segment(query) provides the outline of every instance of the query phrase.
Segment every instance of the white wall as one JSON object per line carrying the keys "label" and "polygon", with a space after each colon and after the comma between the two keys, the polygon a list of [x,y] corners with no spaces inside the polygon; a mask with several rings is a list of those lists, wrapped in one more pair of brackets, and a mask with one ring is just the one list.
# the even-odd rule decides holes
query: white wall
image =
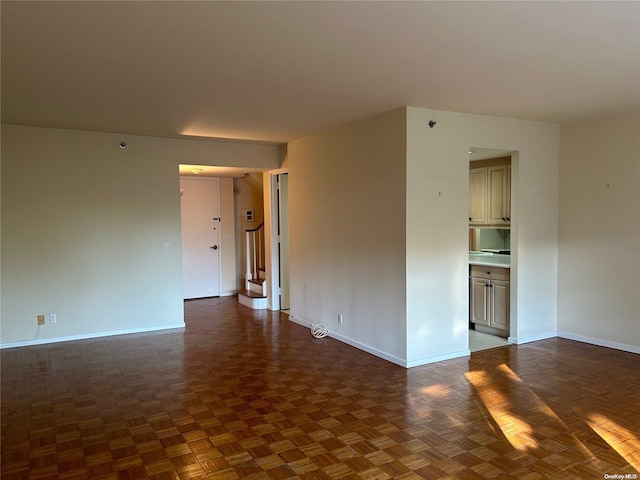
{"label": "white wall", "polygon": [[[290,174],[292,315],[305,323],[326,323],[335,337],[405,366],[411,366],[468,354],[468,154],[469,146],[517,151],[513,156],[512,286],[512,342],[524,342],[555,335],[557,316],[558,157],[559,129],[557,125],[407,107],[288,144],[288,161]],[[337,313],[344,314],[344,325],[337,324]],[[437,120],[436,128],[429,129],[428,120]]]}
{"label": "white wall", "polygon": [[[405,278],[405,113],[403,109],[360,121],[317,135],[288,143],[287,155],[289,175],[291,314],[294,320],[304,324],[325,323],[335,337],[399,363],[406,357]],[[343,324],[338,323],[337,314],[343,314]]]}
{"label": "white wall", "polygon": [[558,335],[640,353],[640,115],[625,115],[577,124],[563,125],[561,131],[559,288],[558,293]]}
{"label": "white wall", "polygon": [[[410,366],[451,357],[468,354],[468,290],[467,286],[468,268],[468,143],[460,135],[457,115],[434,113],[421,109],[407,108],[407,187],[406,191],[407,267],[407,361]],[[438,122],[433,129],[427,125],[432,116]]]}
{"label": "white wall", "polygon": [[[468,348],[468,147],[493,148],[518,151],[513,157],[512,254],[512,321],[511,336],[513,341],[523,342],[555,335],[556,325],[557,295],[558,155],[559,129],[558,125],[408,107],[407,112],[407,300],[408,364],[413,365],[463,354]],[[434,128],[427,126],[430,119],[438,122]]]}
{"label": "white wall", "polygon": [[[279,150],[275,146],[169,139],[113,134],[2,125],[2,267],[2,319],[0,333],[3,346],[100,335],[118,332],[160,329],[183,325],[178,163],[276,168],[279,164]],[[36,314],[58,314],[58,324],[36,328]],[[173,245],[171,252],[164,251],[165,242]],[[122,150],[117,144],[126,140],[127,148]]]}

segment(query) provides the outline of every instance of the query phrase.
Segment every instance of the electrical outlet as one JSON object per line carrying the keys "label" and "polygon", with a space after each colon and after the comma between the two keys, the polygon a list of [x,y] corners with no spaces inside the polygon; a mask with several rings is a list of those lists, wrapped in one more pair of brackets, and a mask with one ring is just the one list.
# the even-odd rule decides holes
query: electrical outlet
{"label": "electrical outlet", "polygon": [[57,315],[55,314],[50,314],[49,319],[51,324],[53,324],[57,322]]}
{"label": "electrical outlet", "polygon": [[45,315],[37,315],[37,324],[40,325],[44,325],[45,323]]}
{"label": "electrical outlet", "polygon": [[338,314],[338,322],[339,324],[343,324],[343,316],[342,314]]}

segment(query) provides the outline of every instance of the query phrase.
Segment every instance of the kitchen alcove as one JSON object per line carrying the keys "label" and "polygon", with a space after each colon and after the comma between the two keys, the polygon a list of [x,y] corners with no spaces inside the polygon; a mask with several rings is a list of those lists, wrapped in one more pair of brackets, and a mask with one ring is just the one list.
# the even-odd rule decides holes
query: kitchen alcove
{"label": "kitchen alcove", "polygon": [[[515,295],[515,287],[511,285],[512,251],[512,161],[517,152],[501,149],[492,149],[471,147],[469,151],[469,287],[469,348],[471,352],[508,345],[515,316],[510,315],[511,297]],[[494,320],[494,312],[501,312],[499,326]],[[490,279],[489,271],[496,275],[496,279]],[[483,275],[488,278],[478,278],[478,271]],[[494,295],[494,290],[502,294]]]}

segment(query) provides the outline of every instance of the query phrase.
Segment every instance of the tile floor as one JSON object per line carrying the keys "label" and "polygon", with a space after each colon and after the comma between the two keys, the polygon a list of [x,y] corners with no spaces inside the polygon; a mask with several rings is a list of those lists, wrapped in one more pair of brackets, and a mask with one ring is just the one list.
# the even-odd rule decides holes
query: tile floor
{"label": "tile floor", "polygon": [[475,352],[509,345],[509,342],[505,338],[487,334],[473,330],[469,330],[469,346],[471,353]]}

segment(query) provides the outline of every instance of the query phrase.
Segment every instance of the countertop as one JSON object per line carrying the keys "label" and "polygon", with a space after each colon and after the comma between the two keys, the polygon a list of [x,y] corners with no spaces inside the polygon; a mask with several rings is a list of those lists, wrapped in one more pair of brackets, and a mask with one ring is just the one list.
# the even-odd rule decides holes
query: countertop
{"label": "countertop", "polygon": [[506,268],[510,268],[510,255],[502,254],[497,254],[485,252],[473,252],[469,251],[469,265],[477,265],[491,267]]}

